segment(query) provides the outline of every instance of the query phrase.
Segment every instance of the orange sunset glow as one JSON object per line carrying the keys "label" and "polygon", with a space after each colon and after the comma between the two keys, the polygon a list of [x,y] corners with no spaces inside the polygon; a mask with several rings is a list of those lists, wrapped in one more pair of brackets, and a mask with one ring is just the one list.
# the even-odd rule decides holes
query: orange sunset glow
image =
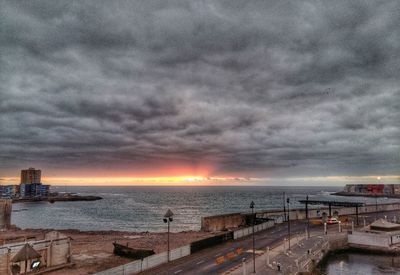
{"label": "orange sunset glow", "polygon": [[[212,185],[216,186],[223,185],[256,185],[260,183],[274,185],[278,181],[287,185],[307,184],[312,185],[322,182],[333,185],[337,184],[341,184],[345,182],[360,183],[377,183],[378,181],[383,183],[398,183],[400,180],[400,175],[391,175],[379,176],[375,175],[365,176],[338,176],[316,177],[290,177],[275,179],[277,178],[257,177],[246,177],[218,176],[214,177],[193,175],[181,175],[177,176],[153,176],[143,177],[135,176],[95,177],[91,176],[73,177],[62,176],[58,177],[43,177],[43,183],[59,186],[81,186],[85,185],[92,186],[142,186],[146,185],[163,186],[207,186]],[[5,177],[0,180],[0,184],[17,184],[21,181],[19,177]]]}
{"label": "orange sunset glow", "polygon": [[[211,177],[187,175],[185,176],[172,176],[150,177],[43,177],[43,182],[49,184],[63,186],[61,185],[78,186],[86,185],[99,186],[111,186],[146,185],[169,186],[184,186],[219,185],[227,185],[242,182],[255,182],[259,180],[257,179],[230,177]],[[19,177],[9,177],[7,178],[3,178],[2,181],[15,184],[19,183]]]}

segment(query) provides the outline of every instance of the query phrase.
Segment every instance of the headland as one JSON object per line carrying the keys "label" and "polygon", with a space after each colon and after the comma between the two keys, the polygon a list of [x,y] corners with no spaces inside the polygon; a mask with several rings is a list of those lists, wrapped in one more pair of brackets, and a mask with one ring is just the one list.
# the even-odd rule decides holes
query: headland
{"label": "headland", "polygon": [[55,194],[50,194],[49,196],[45,197],[40,197],[20,198],[13,198],[12,201],[13,203],[32,202],[41,202],[46,201],[51,203],[64,201],[93,201],[100,200],[103,198],[99,196],[84,195],[80,195],[68,193],[66,194],[61,194],[63,195]]}
{"label": "headland", "polygon": [[342,196],[373,197],[400,198],[400,184],[347,184],[342,191],[333,194],[335,195]]}
{"label": "headland", "polygon": [[20,184],[0,185],[0,198],[11,199],[13,203],[30,202],[40,202],[47,201],[51,203],[62,201],[93,201],[102,199],[102,197],[89,195],[80,195],[73,193],[64,193],[50,192],[50,185],[42,184],[41,179],[42,171],[31,167],[31,168],[25,170],[21,170]]}

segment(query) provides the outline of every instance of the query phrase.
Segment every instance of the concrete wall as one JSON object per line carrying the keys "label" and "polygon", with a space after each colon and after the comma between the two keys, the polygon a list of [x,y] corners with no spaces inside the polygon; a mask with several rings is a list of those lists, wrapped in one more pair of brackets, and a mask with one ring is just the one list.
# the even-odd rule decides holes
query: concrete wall
{"label": "concrete wall", "polygon": [[201,230],[214,232],[215,231],[221,231],[225,230],[229,228],[235,228],[246,225],[245,216],[240,213],[231,213],[233,214],[228,214],[215,216],[203,217],[201,219]]}
{"label": "concrete wall", "polygon": [[12,204],[12,200],[8,199],[0,199],[0,230],[9,228],[11,224],[11,220]]}
{"label": "concrete wall", "polygon": [[381,247],[387,248],[389,247],[391,243],[391,239],[389,235],[381,234],[377,234],[365,232],[359,232],[355,231],[348,235],[348,242],[350,246],[355,245]]}
{"label": "concrete wall", "polygon": [[392,235],[391,239],[391,243],[393,244],[397,244],[400,243],[400,235]]}
{"label": "concrete wall", "polygon": [[[236,213],[223,215],[202,217],[202,230],[207,231],[221,231],[230,228],[237,228],[246,225],[245,218],[246,214]],[[387,204],[369,205],[363,206],[358,208],[359,215],[381,211],[387,211],[400,210],[400,203],[389,203]],[[283,217],[283,211],[260,211],[256,213],[257,218],[273,218],[278,224],[277,217]],[[341,215],[356,215],[356,207],[345,207],[341,208],[335,207],[331,207],[332,215],[336,210]],[[294,209],[290,211],[289,216],[290,220],[305,219],[306,217],[305,209]],[[326,207],[316,209],[309,209],[308,214],[309,218],[317,218],[321,217],[324,211],[329,216],[329,209]]]}
{"label": "concrete wall", "polygon": [[161,253],[152,255],[143,259],[142,262],[141,270],[146,270],[157,266],[167,262],[168,256],[167,252],[163,252]]}
{"label": "concrete wall", "polygon": [[349,244],[353,244],[364,246],[374,246],[387,248],[391,245],[400,243],[400,234],[384,234],[386,233],[378,234],[370,232],[365,232],[355,231],[351,234],[349,234],[349,241],[348,239]]}
{"label": "concrete wall", "polygon": [[[62,238],[64,239],[50,240],[43,240],[39,241],[29,242],[36,251],[42,255],[41,259],[43,268],[47,267],[51,267],[59,265],[66,264],[70,262],[70,238]],[[10,268],[11,264],[10,260],[23,247],[25,243],[19,243],[15,244],[7,244],[3,246],[0,246],[0,274],[6,275],[11,274]],[[20,262],[21,270],[22,272],[24,268],[24,264]],[[30,266],[30,260],[27,265]]]}
{"label": "concrete wall", "polygon": [[[376,204],[363,206],[358,208],[359,215],[369,213],[375,213],[373,212],[400,210],[400,203],[390,203],[386,204],[378,204],[376,208]],[[356,207],[345,207],[341,208],[337,207],[332,207],[332,215],[336,211],[338,211],[339,215],[356,215]],[[309,209],[308,212],[309,218],[316,218],[321,217],[323,212],[329,214],[329,208],[327,207],[316,209]],[[289,214],[291,220],[301,219],[305,219],[306,217],[305,209],[295,209],[290,211],[290,216]],[[265,218],[278,215],[283,215],[283,211],[264,211],[258,213],[256,217],[265,217]],[[320,215],[316,214],[319,210]]]}
{"label": "concrete wall", "polygon": [[[119,275],[132,274],[136,274],[168,262],[168,256],[167,252],[163,252],[145,258],[141,260],[137,260],[130,263],[113,268],[103,271],[96,273],[96,275]],[[170,251],[170,261],[174,260],[190,255],[190,244]]]}
{"label": "concrete wall", "polygon": [[[359,214],[361,214],[374,213],[378,211],[387,211],[400,210],[400,203],[390,203],[388,204],[384,204],[372,205],[368,205],[360,207],[359,208]],[[339,213],[339,215],[355,215],[356,211],[355,207],[351,207],[349,208],[335,208]]]}
{"label": "concrete wall", "polygon": [[[249,235],[252,234],[252,227],[246,227],[246,228],[239,230],[234,231],[234,239],[236,239],[244,237]],[[254,232],[256,232],[264,230],[272,227],[275,225],[274,221],[270,221],[260,224],[254,226]]]}
{"label": "concrete wall", "polygon": [[186,245],[188,246],[179,247],[181,248],[174,249],[170,251],[170,259],[171,261],[174,260],[187,256],[191,254],[190,251],[190,245]]}

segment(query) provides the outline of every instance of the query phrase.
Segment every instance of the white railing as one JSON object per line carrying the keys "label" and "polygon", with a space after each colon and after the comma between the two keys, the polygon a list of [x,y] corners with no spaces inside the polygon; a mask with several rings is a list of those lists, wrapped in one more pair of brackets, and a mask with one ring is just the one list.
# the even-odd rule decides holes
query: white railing
{"label": "white railing", "polygon": [[[167,252],[163,252],[145,258],[141,260],[137,260],[124,265],[123,265],[103,271],[96,273],[96,275],[119,275],[136,274],[168,262]],[[190,255],[191,253],[190,244],[170,251],[170,259],[171,261]],[[252,227],[248,227],[240,230],[234,231],[234,240],[252,234]],[[273,227],[275,223],[273,220],[260,224],[254,226],[254,231],[256,232],[264,230]]]}

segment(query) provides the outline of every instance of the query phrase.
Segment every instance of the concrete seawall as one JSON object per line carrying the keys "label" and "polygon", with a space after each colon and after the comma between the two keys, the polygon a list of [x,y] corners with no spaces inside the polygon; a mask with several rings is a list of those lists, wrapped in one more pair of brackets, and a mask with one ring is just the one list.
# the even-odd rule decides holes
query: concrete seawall
{"label": "concrete seawall", "polygon": [[12,204],[12,200],[8,199],[0,199],[0,230],[9,228],[11,224],[11,220]]}
{"label": "concrete seawall", "polygon": [[246,225],[246,222],[245,215],[241,213],[230,213],[232,214],[218,215],[216,216],[202,217],[201,222],[201,230],[214,232],[215,231],[221,231],[225,230],[229,228],[234,228],[241,227]]}
{"label": "concrete seawall", "polygon": [[[234,213],[232,214],[220,215],[216,216],[202,217],[202,230],[207,231],[219,231],[246,226],[246,216],[250,215],[247,213]],[[358,214],[361,215],[371,213],[389,211],[400,210],[400,203],[389,203],[385,204],[369,205],[362,206],[358,208]],[[284,211],[256,211],[257,218],[271,218],[275,220],[284,216]],[[332,207],[332,214],[336,212],[340,215],[356,215],[356,207]],[[290,211],[289,216],[290,220],[297,220],[306,219],[306,213],[305,209],[294,209]],[[316,209],[309,209],[308,214],[309,218],[316,218],[321,217],[322,213],[330,214],[328,206]]]}
{"label": "concrete seawall", "polygon": [[[370,213],[400,210],[400,203],[385,203],[387,204],[368,205],[362,206],[358,208],[358,214],[360,215]],[[332,207],[332,212],[333,214],[336,210],[340,216],[345,215],[356,215],[356,207]],[[306,213],[305,209],[295,209],[290,211],[290,220],[298,220],[306,218]],[[309,218],[316,218],[320,217],[323,212],[329,214],[329,208],[324,207],[317,209],[309,209],[308,214]],[[263,211],[261,212],[257,212],[257,217],[266,217],[279,215],[283,215],[283,211],[269,212],[271,211]],[[319,216],[318,212],[319,210]]]}

